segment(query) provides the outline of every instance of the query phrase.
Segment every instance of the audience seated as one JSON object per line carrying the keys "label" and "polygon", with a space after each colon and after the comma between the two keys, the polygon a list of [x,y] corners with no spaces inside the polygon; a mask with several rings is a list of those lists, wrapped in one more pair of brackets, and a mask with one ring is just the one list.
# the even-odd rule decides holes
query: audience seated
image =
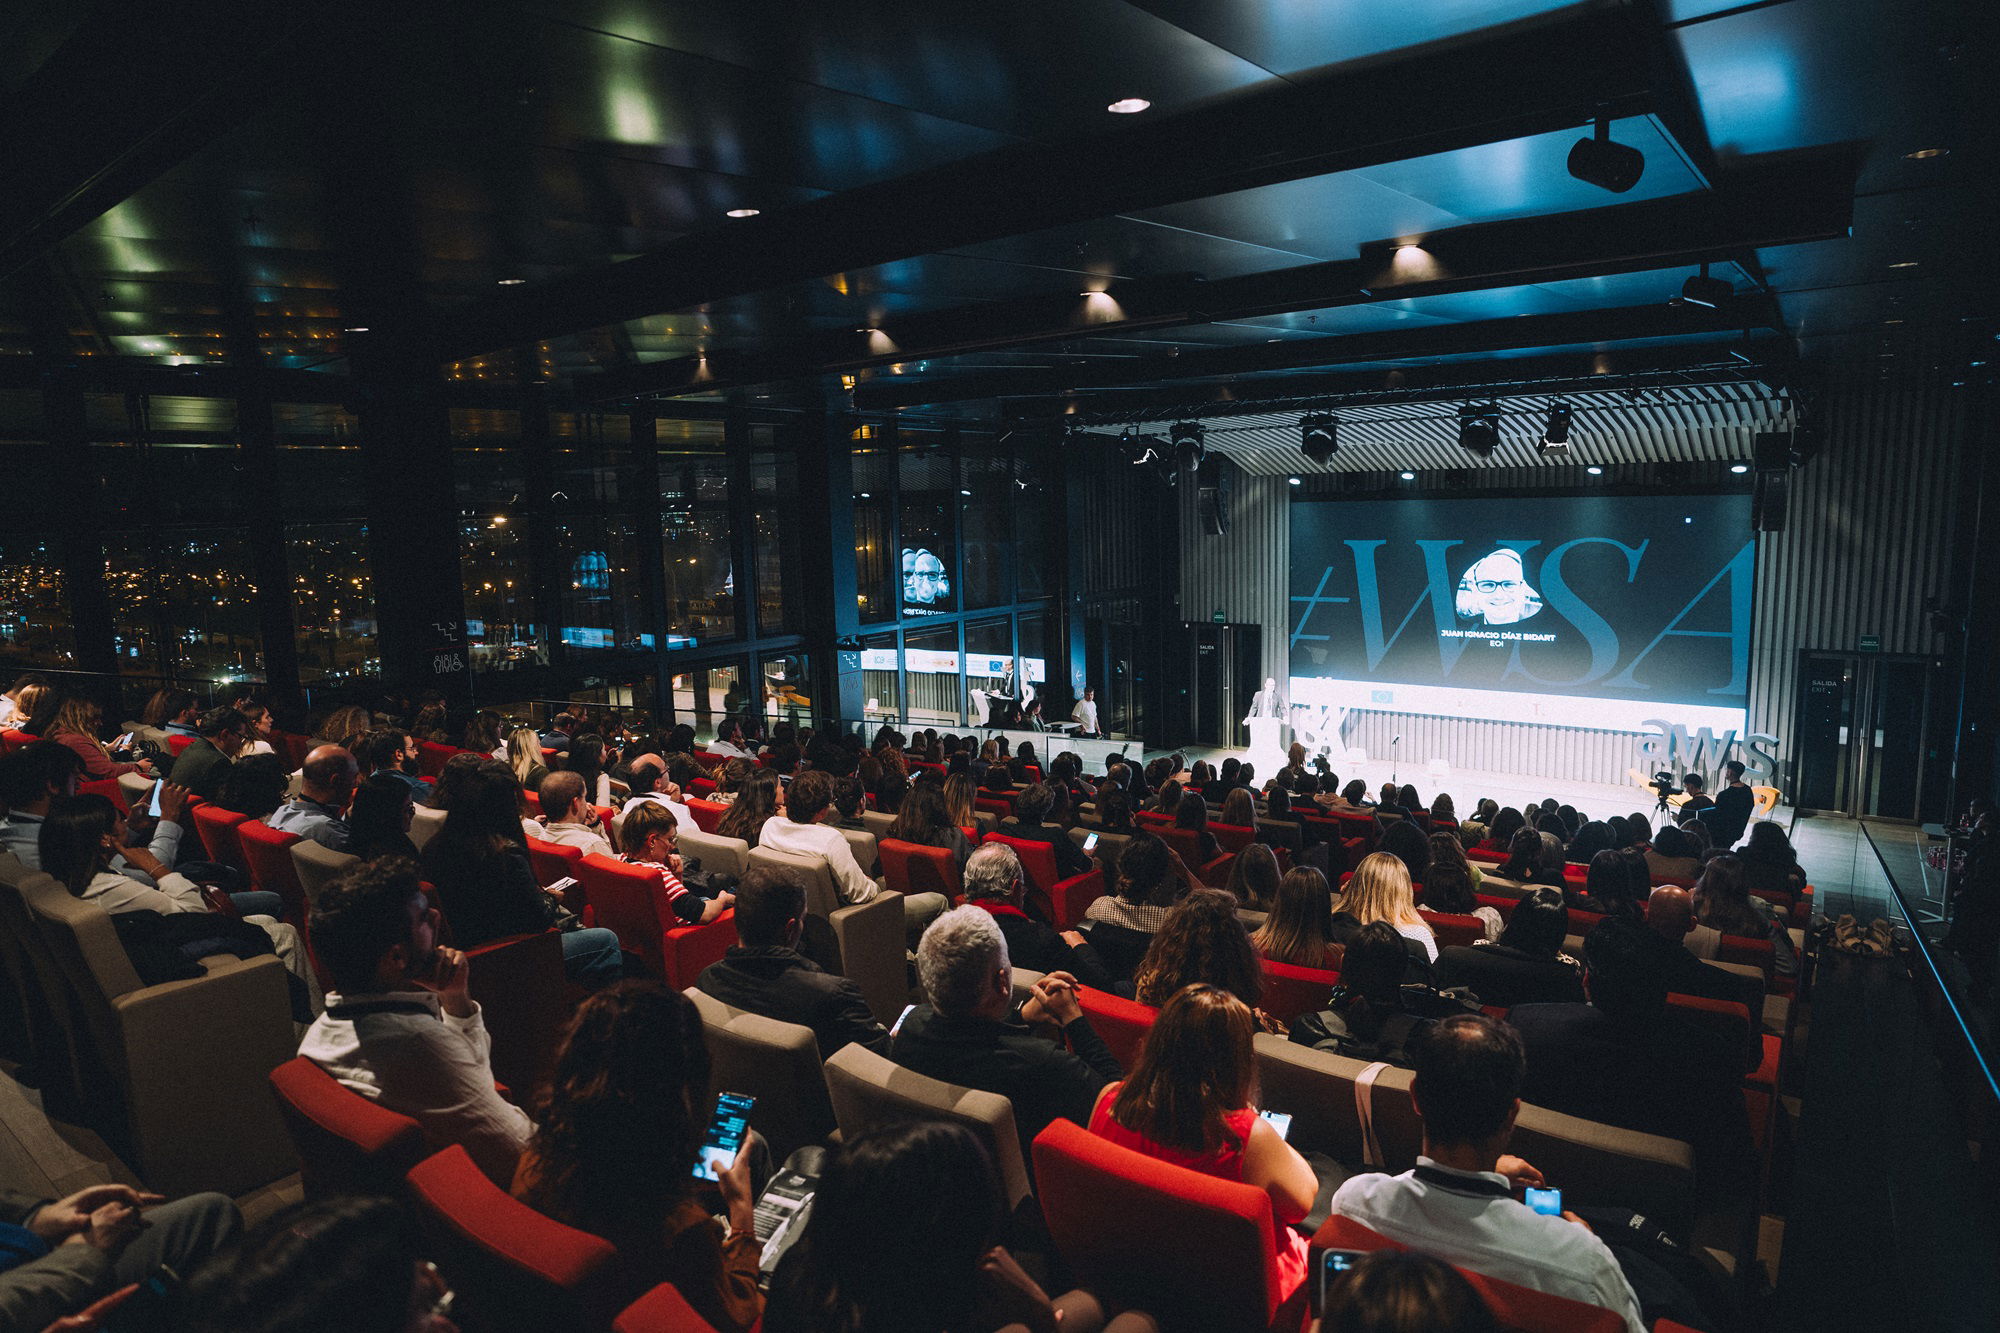
{"label": "audience seated", "polygon": [[1091,924],[1090,938],[1114,976],[1129,980],[1173,904],[1189,889],[1201,887],[1176,854],[1164,841],[1144,831],[1135,833],[1120,858],[1108,893],[1095,899],[1085,911],[1085,921]]}
{"label": "audience seated", "polygon": [[176,1273],[190,1273],[230,1243],[241,1229],[241,1216],[228,1196],[212,1193],[194,1194],[172,1201],[118,1182],[88,1186],[57,1200],[0,1187],[0,1223],[12,1232],[0,1247],[0,1327],[30,1333],[50,1327],[164,1330],[164,1319],[130,1310],[108,1322],[68,1320],[122,1288],[151,1280],[164,1264]]}
{"label": "audience seated", "polygon": [[1524,825],[1512,835],[1507,847],[1507,857],[1494,873],[1499,877],[1519,884],[1544,883],[1560,888],[1563,883],[1563,860],[1560,844],[1554,853],[1550,852],[1546,835]]}
{"label": "audience seated", "polygon": [[1603,849],[1594,853],[1589,863],[1584,886],[1580,889],[1567,881],[1561,890],[1568,906],[1601,915],[1643,920],[1643,905],[1650,890],[1650,881],[1643,857],[1630,850]]}
{"label": "audience seated", "polygon": [[690,883],[685,880],[686,869],[678,850],[679,824],[665,804],[649,801],[633,805],[619,829],[623,861],[657,871],[666,905],[680,920],[693,924],[712,922],[733,906],[736,898],[730,891],[706,892],[709,883]]}
{"label": "audience seated", "polygon": [[1388,1248],[1366,1254],[1330,1286],[1318,1333],[1499,1333],[1499,1327],[1480,1293],[1454,1267],[1424,1253]]}
{"label": "audience seated", "polygon": [[404,783],[419,797],[428,795],[433,785],[418,774],[421,751],[415,738],[409,731],[395,727],[377,727],[363,734],[355,744],[354,755],[363,775],[384,774]]}
{"label": "audience seated", "polygon": [[1740,857],[1726,853],[1709,859],[1692,894],[1698,922],[1727,935],[1769,940],[1773,946],[1775,971],[1780,975],[1796,975],[1799,959],[1787,927],[1787,920],[1782,910],[1749,892],[1747,872]]}
{"label": "audience seated", "polygon": [[45,739],[64,745],[76,752],[83,762],[85,777],[92,781],[135,773],[149,777],[156,776],[151,761],[123,762],[115,760],[100,735],[102,724],[101,710],[95,702],[82,696],[69,696],[58,703],[48,724],[42,734]]}
{"label": "audience seated", "polygon": [[390,1199],[343,1197],[294,1205],[268,1217],[234,1245],[200,1268],[176,1269],[191,1274],[175,1328],[182,1333],[318,1333],[337,1324],[342,1333],[452,1333],[455,1327],[440,1311],[449,1303],[450,1289],[434,1266],[418,1258],[420,1240],[407,1209]]}
{"label": "audience seated", "polygon": [[1282,879],[1264,925],[1251,936],[1250,943],[1260,955],[1275,962],[1324,971],[1339,971],[1344,947],[1332,939],[1332,896],[1324,874],[1310,867],[1299,867],[1287,873]]}
{"label": "audience seated", "polygon": [[1262,1188],[1271,1197],[1280,1289],[1287,1296],[1305,1279],[1308,1239],[1292,1227],[1310,1212],[1319,1185],[1313,1169],[1270,1123],[1260,1118],[1253,1102],[1256,1072],[1252,1041],[1260,1025],[1249,1004],[1225,987],[1194,982],[1176,990],[1166,1000],[1146,1037],[1136,1066],[1124,1080],[1108,1085],[1098,1096],[1088,1128],[1113,1143],[1201,1173]]}
{"label": "audience seated", "polygon": [[1428,840],[1431,857],[1422,891],[1422,906],[1434,912],[1476,916],[1484,923],[1485,939],[1497,938],[1504,922],[1496,909],[1477,902],[1477,889],[1485,874],[1467,859],[1460,841],[1452,832],[1432,833]]}
{"label": "audience seated", "polygon": [[890,1034],[871,1013],[860,989],[852,980],[827,972],[797,951],[806,912],[804,887],[788,872],[754,866],[740,882],[733,901],[738,942],[721,960],[705,968],[695,983],[701,991],[732,1007],[812,1029],[823,1060],[852,1041],[885,1056],[889,1050]]}
{"label": "audience seated", "polygon": [[1220,848],[1214,836],[1208,829],[1207,801],[1197,792],[1191,789],[1182,794],[1174,811],[1174,828],[1194,835],[1197,865],[1205,865],[1218,855]]}
{"label": "audience seated", "polygon": [[275,755],[250,755],[236,760],[224,774],[214,803],[224,809],[263,822],[286,803],[290,779],[283,760]]}
{"label": "audience seated", "polygon": [[540,735],[532,727],[521,726],[513,729],[507,736],[505,760],[514,773],[524,790],[538,792],[542,781],[551,771],[546,762]]}
{"label": "audience seated", "polygon": [[1411,1062],[1408,1048],[1415,1035],[1435,1019],[1467,1011],[1467,1005],[1434,989],[1427,981],[1406,981],[1412,965],[1406,942],[1385,922],[1374,922],[1360,928],[1345,945],[1338,981],[1326,1010],[1295,1020],[1288,1035],[1295,1042],[1354,1058],[1408,1067]]}
{"label": "audience seated", "polygon": [[1569,841],[1565,849],[1564,862],[1571,864],[1589,865],[1594,857],[1599,852],[1617,847],[1619,843],[1608,822],[1593,820],[1583,824]]}
{"label": "audience seated", "polygon": [[563,756],[563,769],[581,780],[584,798],[593,806],[610,805],[613,796],[612,781],[607,765],[616,758],[616,752],[608,747],[603,737],[594,733],[576,736]]}
{"label": "audience seated", "polygon": [[1499,809],[1488,822],[1486,839],[1475,845],[1475,850],[1504,857],[1510,856],[1514,837],[1526,824],[1525,817],[1521,811],[1510,806]]}
{"label": "audience seated", "polygon": [[1095,864],[1070,838],[1065,830],[1054,823],[1047,822],[1055,796],[1048,784],[1038,782],[1027,787],[1015,796],[1014,807],[1017,822],[1000,829],[1006,836],[1049,844],[1054,851],[1058,879],[1068,879],[1088,872]]}
{"label": "audience seated", "polygon": [[[579,719],[569,712],[563,711],[557,713],[551,721],[550,728],[538,736],[542,749],[566,753],[580,726]],[[480,748],[468,744],[467,749]]]}
{"label": "audience seated", "polygon": [[342,746],[320,745],[308,753],[300,772],[300,794],[277,809],[264,822],[274,829],[314,841],[334,851],[347,852],[349,833],[343,814],[359,778],[358,766],[352,754]]}
{"label": "audience seated", "polygon": [[1262,999],[1263,975],[1258,956],[1236,914],[1235,899],[1222,890],[1201,888],[1192,890],[1169,911],[1133,977],[1133,996],[1139,1003],[1158,1008],[1183,987],[1199,982],[1221,987],[1254,1008]]}
{"label": "audience seated", "polygon": [[1526,1062],[1521,1039],[1509,1028],[1482,1015],[1457,1015],[1432,1026],[1415,1044],[1413,1098],[1423,1125],[1423,1153],[1414,1169],[1397,1175],[1363,1174],[1348,1180],[1332,1197],[1332,1211],[1401,1244],[1491,1277],[1615,1311],[1625,1319],[1629,1333],[1647,1333],[1639,1303],[1612,1250],[1572,1213],[1559,1217],[1538,1214],[1513,1197],[1516,1188],[1548,1184],[1533,1166],[1505,1152],[1521,1103]]}
{"label": "audience seated", "polygon": [[588,799],[584,780],[572,771],[558,771],[544,778],[537,793],[542,813],[539,820],[530,820],[523,825],[527,835],[546,842],[579,848],[587,854],[614,855],[614,850],[594,804]]}
{"label": "audience seated", "polygon": [[360,782],[353,794],[346,820],[349,834],[346,852],[365,860],[389,856],[400,856],[414,860],[418,853],[409,833],[414,813],[416,790],[400,774],[376,772]]}
{"label": "audience seated", "polygon": [[1439,987],[1467,986],[1483,1004],[1505,1008],[1528,1003],[1584,1003],[1580,963],[1561,950],[1570,920],[1560,890],[1540,886],[1523,894],[1496,940],[1442,949],[1433,972]]}
{"label": "audience seated", "polygon": [[1650,964],[1658,969],[1669,993],[1743,1003],[1754,1020],[1761,1019],[1762,983],[1703,961],[1685,946],[1686,937],[1697,928],[1693,899],[1689,891],[1673,885],[1655,889],[1647,903],[1644,920]]}
{"label": "audience seated", "polygon": [[1269,912],[1274,907],[1281,876],[1276,854],[1270,847],[1260,843],[1252,843],[1233,857],[1229,865],[1229,876],[1225,887],[1231,893],[1240,909],[1257,912]]}
{"label": "audience seated", "polygon": [[905,799],[894,821],[883,836],[890,839],[931,847],[951,850],[961,874],[974,849],[962,827],[954,823],[948,811],[944,791],[929,784],[921,783],[914,787]]}
{"label": "audience seated", "polygon": [[1700,872],[1699,850],[1687,831],[1669,823],[1661,826],[1652,836],[1650,848],[1644,855],[1650,877],[1656,880],[1666,879],[1693,880]]}
{"label": "audience seated", "polygon": [[83,762],[73,749],[51,741],[38,740],[0,758],[0,804],[7,811],[0,821],[0,849],[13,854],[29,869],[41,869],[39,842],[41,831],[52,803],[72,797],[83,770]]}
{"label": "audience seated", "polygon": [[249,720],[234,708],[221,707],[203,714],[198,725],[198,737],[173,763],[169,780],[207,801],[216,800],[232,762],[245,750],[250,727]]}
{"label": "audience seated", "polygon": [[[830,822],[837,829],[865,830],[866,826],[860,817],[868,794],[860,778],[852,776],[834,779],[832,804],[835,812]],[[897,789],[893,800],[879,807],[890,813],[899,812],[908,783],[899,778],[894,778],[902,785]],[[886,791],[890,779],[885,778],[882,788]]]}
{"label": "audience seated", "polygon": [[1743,850],[1736,854],[1744,870],[1748,889],[1754,892],[1778,894],[1789,900],[1799,897],[1808,881],[1789,839],[1780,824],[1762,820],[1751,827],[1748,841]]}
{"label": "audience seated", "polygon": [[1344,940],[1358,927],[1379,921],[1387,924],[1406,940],[1412,957],[1425,964],[1436,961],[1437,947],[1434,934],[1416,910],[1410,877],[1404,861],[1385,852],[1374,852],[1360,860],[1335,906],[1335,938]]}
{"label": "audience seated", "polygon": [[764,1306],[757,1279],[761,1250],[754,1231],[753,1153],[748,1146],[717,1176],[728,1228],[719,1225],[695,1192],[696,1170],[706,1119],[710,1062],[699,1012],[688,998],[657,981],[625,980],[585,999],[564,1034],[549,1083],[534,1100],[533,1134],[513,1176],[512,1193],[546,1216],[614,1243],[620,1280],[633,1297],[668,1281],[714,1328],[740,1333],[756,1323]]}
{"label": "audience seated", "polygon": [[[520,790],[510,770],[500,761],[489,760],[459,780],[444,824],[424,847],[421,861],[425,879],[436,887],[450,918],[454,940],[469,949],[510,935],[539,932],[557,924],[564,894],[542,891],[529,864],[523,835]],[[622,975],[622,960],[615,933],[599,928],[567,929],[562,936],[565,970],[570,979],[591,987],[606,984]]]}
{"label": "audience seated", "polygon": [[[17,729],[32,716],[32,707],[23,707],[24,696],[31,689],[45,689],[50,685],[47,677],[39,673],[29,672],[17,677],[11,687],[0,695],[0,729]],[[157,725],[156,721],[148,725]]]}
{"label": "audience seated", "polygon": [[775,774],[749,769],[739,775],[727,771],[729,767],[745,762],[732,760],[725,773],[714,799],[726,801],[730,808],[722,817],[716,830],[719,836],[741,839],[752,847],[760,845],[764,827],[778,814],[784,799],[784,792]]}
{"label": "audience seated", "polygon": [[1030,970],[1045,973],[1063,971],[1075,976],[1079,984],[1110,990],[1115,980],[1088,940],[1077,930],[1060,931],[1029,916],[1022,906],[1026,881],[1016,851],[1000,842],[979,846],[965,865],[963,877],[966,901],[993,914],[1007,943],[1010,960]]}
{"label": "audience seated", "polygon": [[[1059,1116],[1086,1125],[1098,1091],[1121,1072],[1115,1058],[1084,1015],[1072,977],[1057,973],[1043,977],[1016,1016],[1012,1003],[1012,972],[1006,941],[992,913],[969,905],[944,913],[925,930],[917,949],[917,977],[928,1002],[911,1009],[892,1041],[891,1058],[900,1065],[944,1082],[998,1094],[1010,1098],[1024,1157],[1031,1157],[1032,1138]],[[1047,1021],[1060,1031],[1060,1042],[1036,1032],[1032,1025]]]}
{"label": "audience seated", "polygon": [[[851,846],[844,834],[824,822],[831,809],[832,779],[822,771],[810,770],[796,777],[788,790],[784,814],[768,822],[759,845],[775,851],[820,855],[827,861],[844,902],[856,904],[872,900],[881,889],[856,861]],[[942,893],[930,892],[904,895],[903,902],[906,925],[913,936],[948,906]]]}
{"label": "audience seated", "polygon": [[1509,1016],[1528,1052],[1525,1094],[1536,1105],[1612,1125],[1690,1142],[1695,1149],[1697,1176],[1709,1185],[1754,1177],[1755,1161],[1741,1086],[1742,1054],[1700,1022],[1667,1005],[1668,981],[1642,925],[1615,917],[1596,926],[1585,939],[1585,989],[1589,1003],[1529,1004],[1514,1007]]}
{"label": "audience seated", "polygon": [[[624,810],[614,820],[614,834],[635,802],[646,802],[661,805],[673,816],[681,832],[699,832],[699,826],[686,804],[685,787],[658,755],[647,753],[634,760],[628,770],[629,797]],[[683,758],[681,764],[691,767]]]}
{"label": "audience seated", "polygon": [[358,1094],[419,1122],[433,1148],[462,1144],[488,1177],[503,1186],[510,1181],[531,1129],[526,1115],[497,1092],[490,1062],[491,1041],[478,1003],[466,992],[470,973],[463,952],[438,944],[442,921],[410,862],[393,859],[350,866],[323,889],[312,911],[310,929],[315,955],[332,980],[325,1011],[308,1030],[298,1052]]}

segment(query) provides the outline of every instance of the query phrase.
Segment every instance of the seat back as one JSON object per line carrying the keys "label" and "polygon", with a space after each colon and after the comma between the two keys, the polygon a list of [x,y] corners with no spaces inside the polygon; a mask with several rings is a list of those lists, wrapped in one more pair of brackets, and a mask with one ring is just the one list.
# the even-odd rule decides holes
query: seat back
{"label": "seat back", "polygon": [[438,776],[452,756],[459,752],[457,747],[421,739],[418,743],[419,749],[419,773],[421,777],[431,779]]}
{"label": "seat back", "polygon": [[1663,1229],[1685,1240],[1696,1216],[1693,1149],[1685,1142],[1611,1126],[1523,1103],[1509,1148],[1563,1186],[1566,1203],[1630,1208],[1654,1219]]}
{"label": "seat back", "polygon": [[419,804],[413,807],[409,836],[420,852],[443,826],[448,812]]}
{"label": "seat back", "polygon": [[[81,1035],[71,1030],[77,1020],[62,970],[41,934],[19,886],[34,873],[12,855],[0,851],[0,972],[4,972],[12,1020],[17,1024],[11,1056],[32,1066],[46,1103],[53,1097],[67,1096],[79,1104],[84,1101],[79,1060]],[[43,891],[63,892],[51,877]]]}
{"label": "seat back", "polygon": [[308,904],[315,904],[323,888],[348,867],[359,863],[359,858],[351,854],[334,851],[310,840],[301,839],[290,846],[290,853],[295,873]]}
{"label": "seat back", "polygon": [[1173,1314],[1171,1327],[1246,1330],[1268,1329],[1286,1297],[1277,1267],[1275,1226],[1269,1194],[1254,1186],[1200,1173],[1110,1142],[1069,1121],[1058,1118],[1036,1138],[1033,1148],[1039,1202],[1056,1247],[1078,1284],[1107,1302]]}
{"label": "seat back", "polygon": [[1232,853],[1241,852],[1256,840],[1257,829],[1253,826],[1238,826],[1211,822],[1208,827],[1210,833],[1216,838],[1221,850]]}
{"label": "seat back", "polygon": [[179,734],[170,734],[167,738],[167,747],[171,755],[177,758],[192,745],[195,738]]}
{"label": "seat back", "polygon": [[248,817],[210,802],[190,805],[189,812],[197,839],[207,859],[213,862],[229,865],[249,873],[238,828]]}
{"label": "seat back", "polygon": [[1717,960],[1757,967],[1764,974],[1767,986],[1771,983],[1775,970],[1775,947],[1769,938],[1757,938],[1722,934],[1717,951]]}
{"label": "seat back", "polygon": [[933,847],[885,838],[878,843],[885,882],[889,888],[906,895],[927,892],[943,893],[948,901],[956,901],[963,893],[963,886],[955,855],[950,849]]}
{"label": "seat back", "polygon": [[278,893],[285,902],[284,921],[302,928],[310,908],[295,869],[290,848],[301,839],[298,835],[279,831],[260,821],[246,819],[234,827],[243,848],[246,865],[254,889]]}
{"label": "seat back", "polygon": [[344,1194],[397,1196],[401,1193],[406,1173],[428,1154],[425,1138],[419,1122],[382,1106],[345,1087],[310,1059],[295,1057],[271,1071],[268,1079],[300,1160],[300,1173],[306,1199],[316,1200]]}
{"label": "seat back", "polygon": [[813,1029],[732,1007],[692,986],[684,991],[701,1015],[712,1066],[709,1093],[736,1092],[756,1097],[753,1118],[757,1131],[769,1141],[774,1161],[783,1162],[796,1148],[825,1141],[836,1125]]}
{"label": "seat back", "polygon": [[564,1024],[573,1006],[568,999],[560,932],[550,929],[535,933],[505,936],[465,950],[468,962],[468,993],[481,1007],[483,1021],[491,1040],[490,1064],[497,1081],[525,1093],[537,1086],[551,1071]]}
{"label": "seat back", "polygon": [[1370,1063],[1313,1049],[1271,1034],[1259,1034],[1254,1041],[1263,1108],[1295,1115],[1288,1141],[1302,1151],[1321,1151],[1344,1163],[1372,1166],[1394,1172],[1412,1168],[1422,1143],[1422,1129],[1409,1094],[1412,1072],[1386,1066],[1377,1071],[1367,1095],[1380,1159],[1369,1164],[1356,1095],[1356,1084]]}
{"label": "seat back", "polygon": [[684,858],[690,857],[698,859],[704,872],[721,872],[741,877],[748,871],[750,847],[745,839],[723,837],[717,834],[700,832],[680,832],[676,843]]}
{"label": "seat back", "polygon": [[898,815],[885,811],[863,810],[860,817],[865,828],[876,836],[879,841],[887,836],[888,831],[896,821]]}
{"label": "seat back", "polygon": [[613,1333],[718,1333],[691,1305],[671,1283],[661,1283],[622,1311],[612,1323]]}
{"label": "seat back", "polygon": [[[1620,1333],[1626,1326],[1621,1313],[1500,1280],[1470,1269],[1457,1268],[1463,1277],[1480,1293],[1499,1328],[1527,1333]],[[1352,1220],[1337,1215],[1330,1218],[1313,1237],[1314,1247],[1366,1251],[1407,1248]]]}
{"label": "seat back", "polygon": [[666,977],[665,932],[680,921],[665,902],[665,887],[657,870],[594,854],[579,856],[576,872],[589,898],[596,926],[614,930],[622,948],[642,958],[653,976]]}
{"label": "seat back", "polygon": [[545,888],[565,878],[581,878],[580,868],[586,854],[582,848],[527,836],[526,844],[530,862],[537,882]]}
{"label": "seat back", "polygon": [[1093,1028],[1104,1041],[1123,1069],[1128,1072],[1136,1065],[1143,1044],[1157,1017],[1156,1009],[1096,988],[1081,988],[1078,992],[1079,1001]]}
{"label": "seat back", "polygon": [[714,834],[728,808],[727,804],[714,802],[690,796],[686,803],[688,810],[700,829],[704,832]]}
{"label": "seat back", "polygon": [[33,742],[37,738],[29,733],[16,730],[0,730],[0,757],[8,754]]}
{"label": "seat back", "polygon": [[454,1321],[467,1330],[601,1328],[610,1322],[617,1300],[612,1271],[617,1252],[609,1242],[546,1217],[490,1182],[461,1145],[454,1145],[411,1168],[405,1179],[424,1231],[428,1255],[449,1275],[459,1298],[452,1311]]}
{"label": "seat back", "polygon": [[1264,980],[1264,989],[1260,1007],[1276,1019],[1288,1022],[1294,1017],[1326,1008],[1339,977],[1339,971],[1307,968],[1263,958],[1260,962]]}
{"label": "seat back", "polygon": [[877,837],[874,833],[862,830],[838,829],[849,845],[849,849],[857,864],[864,873],[873,876],[880,874],[880,862]]}
{"label": "seat back", "polygon": [[1004,1096],[949,1084],[904,1068],[852,1042],[824,1062],[824,1078],[841,1135],[846,1141],[885,1125],[914,1120],[944,1120],[962,1125],[980,1139],[993,1159],[1010,1209],[1033,1193],[1010,1100]]}
{"label": "seat back", "polygon": [[1435,935],[1439,949],[1456,945],[1469,946],[1484,938],[1484,922],[1475,916],[1435,912],[1419,908],[1419,914]]}
{"label": "seat back", "polygon": [[830,866],[822,856],[759,848],[750,851],[750,862],[797,876],[805,886],[807,914],[799,951],[824,968],[855,981],[878,1020],[892,1023],[907,1002],[906,933],[902,895],[892,890],[880,891],[866,903],[849,905],[842,902]]}
{"label": "seat back", "polygon": [[130,799],[118,778],[114,777],[91,781],[80,781],[75,784],[76,793],[101,795],[109,799],[122,814],[130,815]]}
{"label": "seat back", "polygon": [[1021,863],[1029,897],[1041,895],[1045,901],[1059,879],[1054,847],[1046,842],[1014,837],[1007,834],[1003,831],[987,833],[980,841],[988,843],[999,842],[1013,849]]}
{"label": "seat back", "polygon": [[1130,844],[1133,835],[1128,833],[1107,833],[1097,829],[1081,827],[1070,830],[1072,841],[1081,849],[1091,833],[1096,833],[1098,839],[1091,853],[1108,881],[1115,877],[1119,861],[1124,851]]}

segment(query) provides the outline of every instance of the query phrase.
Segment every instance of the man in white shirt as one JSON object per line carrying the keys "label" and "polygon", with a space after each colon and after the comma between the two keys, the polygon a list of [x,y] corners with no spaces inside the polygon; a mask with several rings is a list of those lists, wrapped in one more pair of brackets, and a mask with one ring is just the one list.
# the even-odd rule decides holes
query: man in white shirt
{"label": "man in white shirt", "polygon": [[1097,705],[1094,698],[1094,687],[1086,687],[1081,698],[1074,707],[1071,719],[1077,724],[1076,735],[1080,737],[1093,737],[1100,734],[1100,729]]}
{"label": "man in white shirt", "polygon": [[[665,806],[674,816],[680,833],[700,832],[699,826],[686,806],[682,789],[668,777],[664,761],[657,754],[645,754],[630,764],[628,784],[632,794],[624,807],[628,810],[633,802],[644,800]],[[617,833],[622,825],[624,814],[622,808],[613,821],[613,833]]]}
{"label": "man in white shirt", "polygon": [[746,744],[741,723],[732,718],[724,720],[718,727],[716,737],[706,748],[710,754],[731,758],[755,758],[754,750]]}
{"label": "man in white shirt", "polygon": [[498,1094],[490,1062],[491,1043],[478,1006],[467,994],[468,966],[463,953],[437,944],[441,915],[430,905],[410,861],[367,862],[343,872],[321,891],[310,920],[314,952],[333,978],[325,1012],[308,1030],[299,1051],[352,1091],[419,1122],[434,1149],[461,1143],[490,1178],[506,1189],[533,1128],[526,1114]]}
{"label": "man in white shirt", "polygon": [[530,835],[543,841],[582,848],[585,852],[611,856],[616,855],[594,806],[586,799],[583,779],[576,774],[560,770],[545,777],[537,790],[543,813],[539,829],[534,821],[528,821],[525,827]]}
{"label": "man in white shirt", "polygon": [[[768,819],[759,835],[758,846],[770,850],[822,856],[829,863],[842,900],[855,905],[871,900],[881,889],[858,865],[845,835],[825,822],[832,809],[832,780],[824,771],[813,769],[795,777],[786,790],[784,814]],[[943,894],[933,892],[903,896],[907,932],[912,940],[920,937],[925,926],[949,906]]]}
{"label": "man in white shirt", "polygon": [[1523,1044],[1514,1030],[1485,1016],[1468,1013],[1438,1022],[1416,1046],[1413,1097],[1424,1124],[1424,1147],[1415,1169],[1398,1175],[1366,1174],[1348,1179],[1332,1197],[1331,1210],[1395,1242],[1490,1277],[1614,1311],[1624,1319],[1629,1333],[1646,1333],[1648,1325],[1613,1252],[1573,1212],[1557,1217],[1536,1213],[1512,1196],[1517,1187],[1542,1187],[1542,1175],[1522,1159],[1503,1154],[1521,1105],[1519,1094],[1526,1068]]}

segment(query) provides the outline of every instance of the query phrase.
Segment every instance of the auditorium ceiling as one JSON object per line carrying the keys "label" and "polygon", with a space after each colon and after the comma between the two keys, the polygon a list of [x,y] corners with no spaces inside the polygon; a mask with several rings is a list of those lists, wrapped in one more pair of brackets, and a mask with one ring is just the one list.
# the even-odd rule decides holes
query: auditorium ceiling
{"label": "auditorium ceiling", "polygon": [[[738,0],[530,0],[509,4],[217,0],[192,8],[100,3],[0,7],[0,380],[65,362],[148,386],[258,366],[333,376],[434,368],[463,392],[543,380],[576,402],[827,407],[920,417],[1147,421],[1313,398],[1508,383],[1789,383],[1801,362],[1852,376],[1939,369],[1977,381],[1996,332],[1991,35],[1969,6],[1934,0],[1336,3],[1331,0]],[[1610,139],[1644,156],[1638,182],[1619,194],[1570,174],[1565,160],[1600,116]],[[1729,289],[1706,305],[1682,297],[1705,274]]]}

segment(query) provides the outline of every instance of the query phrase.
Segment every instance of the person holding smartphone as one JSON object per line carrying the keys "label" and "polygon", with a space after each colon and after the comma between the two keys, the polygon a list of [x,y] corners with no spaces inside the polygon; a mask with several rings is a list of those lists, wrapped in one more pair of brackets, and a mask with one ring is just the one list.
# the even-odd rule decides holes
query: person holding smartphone
{"label": "person holding smartphone", "polygon": [[[143,1284],[165,1269],[185,1275],[233,1241],[242,1228],[241,1216],[228,1196],[212,1193],[190,1195],[170,1202],[163,1196],[115,1183],[92,1185],[55,1201],[0,1187],[0,1224],[18,1229],[0,1249],[0,1329],[37,1330],[88,1307],[105,1310],[137,1300],[134,1284]],[[128,1308],[128,1329],[164,1327],[163,1317],[145,1321]]]}

